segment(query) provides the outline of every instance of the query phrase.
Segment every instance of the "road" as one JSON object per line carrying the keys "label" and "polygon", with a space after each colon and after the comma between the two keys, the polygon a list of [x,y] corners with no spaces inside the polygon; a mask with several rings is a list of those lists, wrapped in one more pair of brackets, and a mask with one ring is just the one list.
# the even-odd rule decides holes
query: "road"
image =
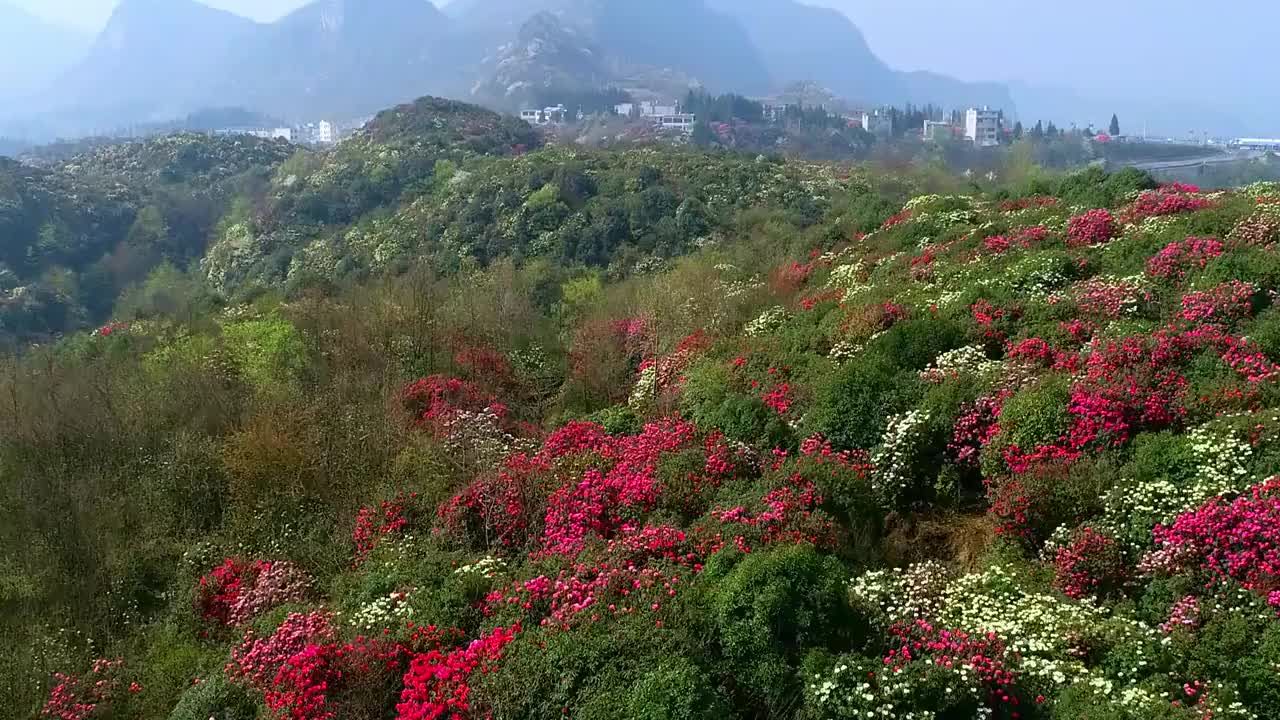
{"label": "road", "polygon": [[1253,150],[1203,156],[1195,158],[1176,160],[1149,162],[1125,162],[1115,163],[1119,166],[1133,167],[1144,171],[1159,171],[1245,161],[1261,158],[1266,153]]}

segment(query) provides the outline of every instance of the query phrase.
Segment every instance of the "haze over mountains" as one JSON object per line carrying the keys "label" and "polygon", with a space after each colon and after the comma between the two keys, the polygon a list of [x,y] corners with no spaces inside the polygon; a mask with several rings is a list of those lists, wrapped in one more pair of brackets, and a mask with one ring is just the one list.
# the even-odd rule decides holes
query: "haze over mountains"
{"label": "haze over mountains", "polygon": [[[425,0],[316,0],[271,23],[260,23],[189,0],[122,0],[83,56],[56,77],[23,84],[7,81],[2,96],[17,98],[0,120],[0,132],[73,134],[171,118],[205,107],[238,106],[292,120],[324,116],[358,116],[426,93],[482,101],[510,110],[528,98],[527,88],[602,89],[613,86],[671,95],[697,85],[714,91],[764,95],[799,81],[815,81],[854,103],[990,104],[1013,109],[1007,89],[997,85],[964,83],[939,75],[896,72],[876,58],[855,26],[841,14],[785,0],[745,4],[722,0],[458,0],[441,10]],[[25,32],[32,44],[51,45],[60,29],[47,23]],[[0,67],[22,68],[22,54],[9,47],[0,50]]]}
{"label": "haze over mountains", "polygon": [[[359,116],[426,93],[482,102],[508,110],[534,99],[616,85],[673,98],[693,84],[715,91],[765,96],[798,82],[811,82],[856,105],[931,103],[948,107],[990,104],[1026,121],[1102,122],[1118,111],[1132,132],[1149,122],[1153,132],[1184,134],[1190,126],[1226,134],[1265,133],[1275,100],[1259,85],[1259,99],[1218,104],[1127,73],[1100,75],[1102,69],[1124,63],[1126,47],[1043,49],[1082,73],[1076,84],[1043,70],[1044,58],[1023,55],[1029,38],[1013,31],[1002,42],[961,29],[955,11],[928,6],[927,17],[904,24],[905,10],[832,0],[453,0],[438,7],[425,0],[314,0],[271,22],[251,20],[189,0],[120,0],[97,37],[42,20],[8,4],[35,0],[0,0],[0,134],[46,138],[167,120],[204,107],[241,106],[288,120]],[[1054,21],[1075,31],[1094,26],[1107,37],[1104,18],[1083,19],[1074,11]],[[1235,29],[1201,38],[1205,54],[1228,42]],[[932,51],[914,56],[901,50],[914,37],[927,37]],[[994,62],[1003,47],[1022,53],[1018,62]],[[874,49],[884,45],[898,61],[911,72],[885,62]],[[867,38],[849,17],[865,18],[875,35]],[[1156,52],[1160,41],[1146,39],[1138,45]],[[1246,68],[1221,81],[1252,77]],[[1153,34],[1160,35],[1161,15],[1151,19]],[[1125,92],[1125,82],[1153,89]],[[1181,39],[1165,35],[1173,52]],[[1022,77],[1030,82],[983,82]],[[112,0],[74,0],[82,6]],[[813,1],[841,9],[810,6]]]}

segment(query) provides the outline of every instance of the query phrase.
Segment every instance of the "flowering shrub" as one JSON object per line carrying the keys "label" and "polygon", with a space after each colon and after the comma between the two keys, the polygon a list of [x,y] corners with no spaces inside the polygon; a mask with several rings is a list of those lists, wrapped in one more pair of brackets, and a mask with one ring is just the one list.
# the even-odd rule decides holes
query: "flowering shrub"
{"label": "flowering shrub", "polygon": [[893,507],[914,489],[917,472],[917,464],[928,440],[927,431],[930,416],[928,412],[912,411],[890,418],[880,444],[871,456],[871,462],[875,469],[873,476],[873,486],[887,507]]}
{"label": "flowering shrub", "polygon": [[1176,557],[1185,562],[1196,562],[1201,570],[1211,577],[1230,578],[1239,582],[1245,587],[1267,595],[1272,605],[1280,607],[1280,592],[1272,592],[1280,583],[1280,480],[1273,479],[1254,487],[1245,495],[1231,502],[1218,497],[1198,509],[1180,516],[1169,527],[1158,526],[1154,533],[1159,555]]}
{"label": "flowering shrub", "polygon": [[1087,597],[1103,597],[1120,590],[1127,580],[1128,571],[1120,547],[1115,540],[1088,526],[1078,530],[1067,545],[1058,549],[1054,560],[1055,572],[1055,585],[1068,597],[1079,599]]}
{"label": "flowering shrub", "polygon": [[1129,223],[1138,222],[1148,217],[1165,216],[1197,211],[1212,206],[1213,202],[1203,197],[1197,197],[1198,189],[1190,190],[1195,186],[1181,185],[1170,185],[1151,191],[1143,191],[1129,208],[1123,213],[1124,222]]}
{"label": "flowering shrub", "polygon": [[369,507],[364,507],[358,512],[352,534],[352,541],[355,546],[355,564],[363,562],[381,539],[389,535],[400,533],[410,526],[410,519],[406,513],[407,501],[414,499],[416,495],[406,497],[403,493],[394,500],[383,501],[379,510]]}
{"label": "flowering shrub", "polygon": [[1212,259],[1222,256],[1224,247],[1220,240],[1212,238],[1190,237],[1183,241],[1170,243],[1147,263],[1147,272],[1151,277],[1175,281],[1184,281],[1190,272],[1205,268]]}
{"label": "flowering shrub", "polygon": [[1017,690],[1018,675],[1004,663],[1005,647],[994,635],[971,635],[962,631],[939,630],[922,620],[892,628],[893,646],[880,663],[839,661],[826,677],[816,674],[806,689],[819,718],[875,718],[988,717],[1000,707],[1001,714],[1014,713],[1022,701]]}
{"label": "flowering shrub", "polygon": [[1139,275],[1125,278],[1093,278],[1076,284],[1073,289],[1081,314],[1108,320],[1137,313],[1142,306],[1151,301],[1151,294],[1146,276]]}
{"label": "flowering shrub", "polygon": [[196,601],[197,612],[205,621],[230,626],[242,625],[265,612],[279,606],[304,600],[310,589],[310,578],[291,563],[283,561],[270,562],[261,560],[248,563],[229,558],[225,562],[200,579]]}
{"label": "flowering shrub", "polygon": [[1178,315],[1179,319],[1197,323],[1216,322],[1228,322],[1247,317],[1253,313],[1253,300],[1257,293],[1257,288],[1252,284],[1233,280],[1206,291],[1189,293],[1181,299],[1182,310]]}
{"label": "flowering shrub", "polygon": [[934,384],[962,377],[985,377],[993,375],[1001,369],[1001,364],[997,361],[989,360],[983,350],[976,346],[966,346],[940,354],[928,368],[920,372],[921,379]]}
{"label": "flowering shrub", "polygon": [[521,629],[518,624],[509,628],[497,628],[463,647],[447,652],[435,650],[413,657],[404,678],[404,689],[397,710],[397,720],[436,720],[483,716],[482,711],[474,706],[469,679],[476,672],[487,673],[502,659],[504,648],[513,641]]}
{"label": "flowering shrub", "polygon": [[359,639],[355,643],[341,644],[337,643],[332,614],[316,611],[308,614],[292,613],[270,636],[260,637],[252,630],[248,631],[239,647],[235,649],[225,671],[229,678],[263,694],[264,703],[269,710],[291,720],[335,720],[346,715],[342,711],[349,690],[361,681],[376,685],[398,675],[402,662],[402,648]]}
{"label": "flowering shrub", "polygon": [[1079,247],[1104,244],[1119,235],[1119,227],[1109,211],[1101,209],[1096,209],[1076,217],[1071,218],[1068,224],[1068,245],[1072,247]]}
{"label": "flowering shrub", "polygon": [[[99,710],[107,710],[121,691],[120,673],[123,667],[123,660],[98,659],[94,661],[90,671],[85,676],[54,674],[55,684],[50,691],[48,699],[39,713],[39,717],[55,720],[87,720],[105,715]],[[136,683],[127,688],[131,692],[137,692],[142,689]]]}

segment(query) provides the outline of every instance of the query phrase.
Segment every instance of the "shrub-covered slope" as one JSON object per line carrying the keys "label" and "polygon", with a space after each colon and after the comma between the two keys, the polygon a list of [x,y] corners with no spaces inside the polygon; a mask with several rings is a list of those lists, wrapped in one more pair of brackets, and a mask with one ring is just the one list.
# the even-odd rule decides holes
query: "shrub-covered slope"
{"label": "shrub-covered slope", "polygon": [[[428,186],[389,194],[307,229],[301,196],[332,176],[285,162],[249,224],[271,221],[313,260],[324,237],[350,272],[311,270],[328,280],[211,313],[156,308],[8,364],[0,378],[0,508],[0,630],[14,653],[0,662],[4,705],[59,718],[869,718],[1269,718],[1280,714],[1280,578],[1275,537],[1280,511],[1280,186],[1262,185],[1216,193],[1092,171],[991,195],[905,195],[910,184],[828,168],[684,153],[495,150],[427,156]],[[321,157],[321,169],[359,153],[348,178],[376,178],[374,145]],[[155,275],[141,294],[161,294],[179,279]],[[370,277],[380,258],[395,258],[397,272]]]}

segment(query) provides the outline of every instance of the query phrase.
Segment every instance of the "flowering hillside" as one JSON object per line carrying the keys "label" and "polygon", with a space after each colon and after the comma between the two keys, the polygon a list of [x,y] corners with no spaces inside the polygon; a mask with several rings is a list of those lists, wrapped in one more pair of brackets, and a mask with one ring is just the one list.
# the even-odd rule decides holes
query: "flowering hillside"
{"label": "flowering hillside", "polygon": [[[1158,186],[1142,173],[1067,175],[996,194],[903,196],[898,181],[838,178],[829,170],[704,156],[579,156],[566,152],[476,164],[427,210],[429,242],[513,238],[511,228],[552,207],[559,253],[537,251],[538,236],[473,256],[447,277],[429,269],[187,317],[159,312],[118,322],[9,367],[0,382],[8,417],[0,421],[1,502],[16,518],[0,531],[0,606],[16,657],[0,665],[0,697],[43,718],[374,720],[750,718],[1038,718],[1235,720],[1280,718],[1280,184],[1209,193],[1187,185]],[[661,245],[695,207],[706,213],[697,241]],[[460,188],[493,200],[487,210],[467,204]],[[592,179],[591,190],[573,196],[573,179]],[[416,217],[411,203],[386,222]]]}

